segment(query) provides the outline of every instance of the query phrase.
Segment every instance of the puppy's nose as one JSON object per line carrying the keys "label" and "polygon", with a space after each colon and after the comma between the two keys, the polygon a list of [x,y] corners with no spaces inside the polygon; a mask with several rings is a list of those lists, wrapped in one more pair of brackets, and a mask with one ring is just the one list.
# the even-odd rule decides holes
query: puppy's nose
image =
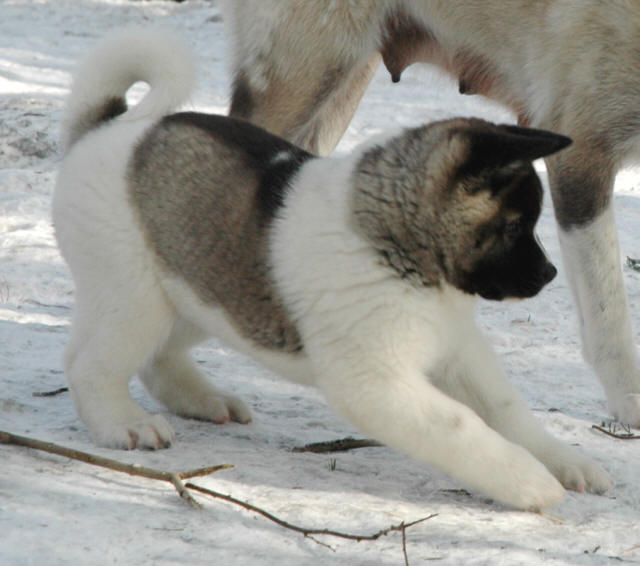
{"label": "puppy's nose", "polygon": [[547,263],[543,271],[543,276],[545,283],[546,284],[553,280],[557,274],[557,270],[555,266],[548,262]]}

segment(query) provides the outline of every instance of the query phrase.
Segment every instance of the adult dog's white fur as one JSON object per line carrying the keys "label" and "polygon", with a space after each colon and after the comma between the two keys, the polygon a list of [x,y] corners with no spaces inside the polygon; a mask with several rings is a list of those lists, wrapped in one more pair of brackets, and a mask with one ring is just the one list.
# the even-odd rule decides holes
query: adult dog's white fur
{"label": "adult dog's white fur", "polygon": [[[156,121],[188,97],[193,74],[189,56],[176,40],[161,32],[132,30],[108,39],[80,68],[74,82],[68,115],[70,146],[62,164],[54,196],[53,216],[60,247],[71,268],[76,286],[76,310],[65,365],[75,407],[97,443],[115,447],[163,447],[175,439],[171,427],[161,415],[149,415],[129,398],[128,381],[137,371],[151,393],[177,413],[223,422],[232,419],[246,423],[251,414],[242,402],[215,389],[187,357],[188,348],[212,333],[288,378],[318,386],[333,407],[363,431],[427,464],[436,465],[456,478],[498,500],[522,509],[551,506],[563,498],[564,488],[602,492],[611,486],[604,469],[546,433],[506,378],[492,350],[473,322],[474,298],[449,285],[417,289],[390,273],[348,219],[350,176],[367,145],[344,159],[312,160],[302,168],[273,227],[270,246],[275,279],[304,341],[304,355],[274,354],[241,335],[222,309],[203,302],[183,279],[163,269],[149,247],[127,189],[128,166],[136,144]],[[139,106],[82,135],[106,95],[121,96],[135,79],[149,79],[152,89]]]}

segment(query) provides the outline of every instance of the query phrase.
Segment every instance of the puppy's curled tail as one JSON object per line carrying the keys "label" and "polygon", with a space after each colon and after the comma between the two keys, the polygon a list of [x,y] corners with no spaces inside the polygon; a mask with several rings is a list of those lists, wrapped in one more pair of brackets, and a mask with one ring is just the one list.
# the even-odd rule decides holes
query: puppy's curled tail
{"label": "puppy's curled tail", "polygon": [[[63,140],[66,151],[83,135],[104,122],[123,114],[123,118],[130,120],[160,117],[168,113],[184,102],[192,90],[195,80],[195,67],[193,55],[188,47],[170,32],[155,28],[127,28],[106,37],[78,67],[74,75],[65,118]],[[135,82],[146,82],[151,88],[138,104],[128,109],[125,96],[127,91]]]}

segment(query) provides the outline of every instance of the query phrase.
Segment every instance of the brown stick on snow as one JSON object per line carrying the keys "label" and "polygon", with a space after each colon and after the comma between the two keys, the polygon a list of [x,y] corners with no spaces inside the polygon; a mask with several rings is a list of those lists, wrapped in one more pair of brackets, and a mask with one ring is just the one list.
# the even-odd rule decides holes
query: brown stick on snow
{"label": "brown stick on snow", "polygon": [[384,445],[377,441],[369,439],[355,439],[351,437],[347,437],[345,438],[332,441],[327,441],[308,444],[300,447],[294,447],[291,452],[302,452],[323,453],[338,452],[367,447],[379,447]]}
{"label": "brown stick on snow", "polygon": [[193,470],[182,473],[164,471],[146,467],[123,463],[115,460],[76,450],[52,443],[13,434],[0,430],[0,443],[26,447],[58,455],[93,465],[136,476],[172,483],[182,498],[194,507],[201,508],[200,504],[190,495],[182,480],[198,476],[207,475],[222,470],[232,468],[233,465],[226,464]]}
{"label": "brown stick on snow", "polygon": [[274,515],[259,507],[225,494],[205,488],[189,482],[185,487],[237,505],[261,515],[273,522],[285,528],[302,534],[306,537],[314,535],[326,535],[350,540],[354,540],[358,542],[366,540],[375,540],[394,531],[400,531],[435,517],[437,514],[430,515],[409,523],[402,523],[388,527],[370,535],[361,535],[345,533],[328,529],[315,529],[298,526],[290,523]]}
{"label": "brown stick on snow", "polygon": [[69,391],[68,387],[62,387],[55,390],[49,391],[33,392],[32,395],[34,397],[50,397],[58,395]]}
{"label": "brown stick on snow", "polygon": [[596,425],[592,425],[592,428],[599,431],[608,436],[619,439],[628,440],[640,439],[640,435],[637,435],[630,432],[620,433],[616,433],[608,430],[600,426]]}
{"label": "brown stick on snow", "polygon": [[112,470],[150,479],[165,481],[172,483],[181,497],[191,505],[198,508],[203,507],[191,495],[187,489],[192,489],[239,506],[247,510],[252,511],[287,529],[300,533],[320,544],[327,546],[312,537],[316,535],[323,535],[358,541],[373,541],[394,531],[402,533],[402,549],[405,565],[409,565],[406,547],[406,529],[435,517],[436,513],[411,522],[394,525],[371,534],[358,535],[327,529],[315,529],[302,527],[289,523],[262,509],[249,503],[221,493],[191,483],[183,484],[183,479],[202,476],[233,467],[227,464],[200,468],[181,473],[164,471],[146,467],[127,464],[111,459],[72,449],[53,443],[17,435],[4,431],[0,431],[0,444],[21,446],[54,454]]}

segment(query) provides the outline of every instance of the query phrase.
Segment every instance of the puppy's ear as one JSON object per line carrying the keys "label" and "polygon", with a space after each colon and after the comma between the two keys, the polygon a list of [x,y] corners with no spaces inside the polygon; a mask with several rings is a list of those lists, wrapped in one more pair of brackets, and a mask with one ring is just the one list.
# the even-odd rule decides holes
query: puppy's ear
{"label": "puppy's ear", "polygon": [[548,131],[509,125],[502,125],[497,127],[487,128],[474,128],[468,132],[470,149],[467,160],[463,167],[465,173],[475,174],[490,168],[501,167],[517,161],[530,161],[550,155],[566,147],[572,143],[571,139],[565,136]]}
{"label": "puppy's ear", "polygon": [[551,131],[510,125],[501,125],[497,128],[506,134],[506,143],[512,143],[514,147],[513,151],[517,153],[520,152],[515,159],[533,160],[540,158],[545,157],[563,149],[572,143],[572,139],[566,136]]}

